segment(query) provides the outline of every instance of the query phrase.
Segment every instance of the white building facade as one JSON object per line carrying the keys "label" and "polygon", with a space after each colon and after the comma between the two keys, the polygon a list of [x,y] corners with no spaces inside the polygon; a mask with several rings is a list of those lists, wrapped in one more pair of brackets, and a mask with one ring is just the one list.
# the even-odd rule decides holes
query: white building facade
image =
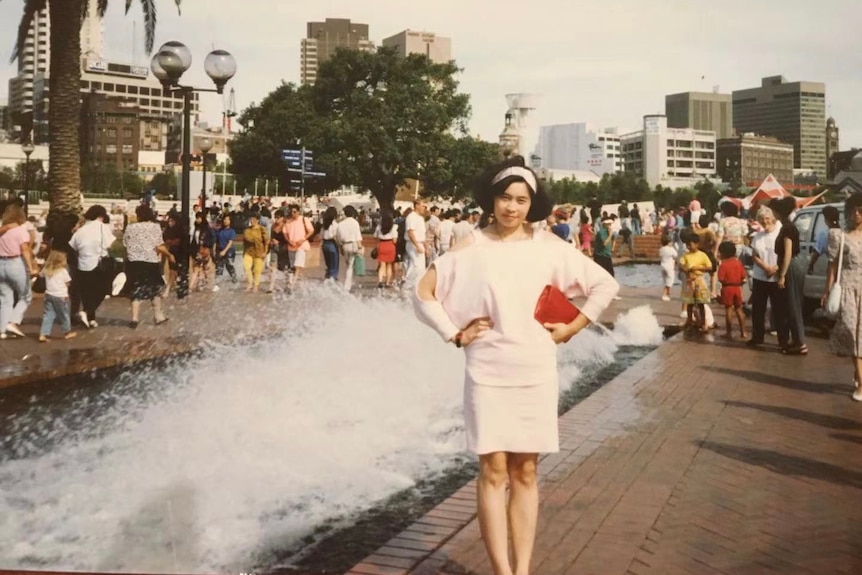
{"label": "white building facade", "polygon": [[382,40],[382,47],[395,49],[399,56],[404,57],[411,54],[424,54],[434,63],[448,63],[452,58],[450,38],[438,36],[434,32],[416,31],[409,29]]}
{"label": "white building facade", "polygon": [[718,181],[716,170],[716,132],[681,128],[668,128],[666,115],[646,115],[644,119],[644,129],[620,137],[622,159],[625,171],[634,173],[644,178],[652,189],[660,184],[664,187],[677,188],[691,187],[697,182],[706,179]]}
{"label": "white building facade", "polygon": [[599,175],[615,173],[623,169],[620,145],[620,137],[616,128],[598,129],[587,123],[574,123],[545,126],[540,127],[539,139],[536,154],[540,159],[540,167],[552,170],[591,171]]}

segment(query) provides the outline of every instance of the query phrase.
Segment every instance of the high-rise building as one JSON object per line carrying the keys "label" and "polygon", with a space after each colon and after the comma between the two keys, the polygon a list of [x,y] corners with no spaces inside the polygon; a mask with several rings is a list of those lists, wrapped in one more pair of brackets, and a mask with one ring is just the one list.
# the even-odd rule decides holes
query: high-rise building
{"label": "high-rise building", "polygon": [[[49,76],[50,64],[50,15],[47,7],[35,13],[26,38],[23,52],[18,55],[18,74],[9,80],[10,113],[17,114],[34,111],[34,85],[40,73]],[[85,57],[101,58],[103,47],[103,24],[98,15],[98,0],[86,0],[88,4],[88,17],[83,21],[80,34],[81,52]]]}
{"label": "high-rise building", "polygon": [[690,129],[671,128],[667,127],[667,118],[663,115],[646,115],[643,130],[620,136],[624,169],[646,179],[652,189],[658,185],[673,188],[690,187],[699,181],[716,177],[716,140],[714,132]]}
{"label": "high-rise building", "polygon": [[794,146],[794,169],[814,171],[819,178],[826,179],[827,169],[826,141],[824,137],[825,115],[825,83],[803,81],[788,83],[781,75],[762,78],[762,87],[733,91],[733,123],[738,133],[752,133],[775,137]]}
{"label": "high-rise building", "polygon": [[405,57],[410,54],[424,54],[434,63],[447,63],[452,60],[451,51],[451,38],[438,36],[434,33],[421,31],[413,31],[409,29],[384,39],[381,44],[385,48],[394,48],[399,56]]}
{"label": "high-rise building", "polygon": [[575,123],[546,126],[541,126],[537,151],[541,167],[552,170],[592,171],[599,175],[622,171],[622,163],[620,147],[620,137],[616,128],[597,129],[587,123]]}
{"label": "high-rise building", "polygon": [[732,98],[730,94],[699,92],[686,92],[665,96],[665,113],[667,117],[667,125],[671,128],[690,128],[695,130],[712,131],[716,133],[716,137],[720,139],[733,137],[733,115]]}
{"label": "high-rise building", "polygon": [[307,22],[307,37],[301,40],[301,83],[304,85],[316,82],[319,66],[333,56],[338,48],[353,49],[367,51],[374,51],[374,45],[369,39],[369,28],[368,24],[353,23],[348,19],[328,18],[323,22]]}
{"label": "high-rise building", "polygon": [[140,110],[134,102],[107,97],[103,94],[89,93],[83,99],[81,114],[81,157],[94,166],[106,167],[111,166],[119,172],[126,171],[136,171],[140,139]]}
{"label": "high-rise building", "polygon": [[50,44],[49,40],[50,24],[48,9],[44,8],[34,14],[31,25],[26,37],[23,51],[18,54],[17,62],[18,72],[16,76],[10,79],[8,85],[10,114],[15,115],[33,111],[33,85],[37,74],[48,72],[50,61]]}
{"label": "high-rise building", "polygon": [[[155,78],[151,76],[148,67],[109,62],[98,59],[82,59],[82,69],[80,82],[82,98],[89,93],[101,94],[111,99],[132,103],[137,107],[142,125],[138,132],[141,139],[137,148],[147,151],[164,151],[168,144],[168,134],[172,118],[182,114],[183,102],[182,94],[165,90]],[[46,74],[39,74],[34,84],[34,141],[39,142],[47,141],[47,125],[50,102],[49,79]],[[199,93],[192,93],[191,113],[193,118],[199,114]]]}
{"label": "high-rise building", "polygon": [[793,145],[781,142],[777,138],[744,134],[733,138],[719,139],[716,143],[717,150],[716,154],[717,170],[723,181],[730,182],[737,180],[746,185],[758,185],[771,173],[781,184],[790,185],[794,183],[793,166]]}

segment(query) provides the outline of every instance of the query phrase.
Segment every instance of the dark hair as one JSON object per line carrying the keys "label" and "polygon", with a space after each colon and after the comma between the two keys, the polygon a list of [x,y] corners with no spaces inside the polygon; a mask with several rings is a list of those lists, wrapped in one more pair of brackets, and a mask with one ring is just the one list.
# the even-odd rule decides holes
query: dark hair
{"label": "dark hair", "polygon": [[735,257],[737,252],[736,246],[733,242],[727,241],[723,241],[719,246],[718,250],[721,258],[724,259]]}
{"label": "dark hair", "polygon": [[840,218],[840,213],[838,209],[834,206],[829,205],[824,207],[822,211],[823,216],[827,223],[829,227],[838,227]]}
{"label": "dark hair", "polygon": [[670,235],[666,234],[663,234],[660,239],[661,243],[662,246],[666,246],[670,244],[672,240],[671,239]]}
{"label": "dark hair", "polygon": [[353,206],[349,205],[345,207],[343,211],[346,217],[356,218],[358,215],[357,211]]}
{"label": "dark hair", "polygon": [[324,211],[323,222],[323,229],[328,229],[336,218],[338,214],[337,210],[334,206],[330,206]]}
{"label": "dark hair", "polygon": [[138,222],[154,222],[156,219],[155,215],[153,211],[148,205],[144,204],[140,204],[136,207],[135,211]]}
{"label": "dark hair", "polygon": [[392,213],[388,210],[384,210],[381,215],[380,225],[380,229],[382,234],[388,234],[394,226],[394,219]]}
{"label": "dark hair", "polygon": [[703,213],[698,219],[698,223],[700,227],[705,228],[709,226],[710,220],[710,218],[707,213]]}
{"label": "dark hair", "polygon": [[84,213],[84,218],[89,221],[93,221],[100,218],[105,222],[108,218],[108,214],[106,208],[100,205],[93,205]]}
{"label": "dark hair", "polygon": [[700,238],[693,230],[686,228],[680,232],[680,239],[683,244],[687,245],[695,242],[699,244]]}
{"label": "dark hair", "polygon": [[[504,169],[512,167],[527,168],[524,158],[520,156],[513,156],[505,161],[496,165],[489,169],[480,176],[475,186],[474,197],[482,211],[488,213],[493,213],[494,202],[495,198],[502,195],[510,185],[516,182],[525,182],[523,177],[515,175],[507,177],[496,183],[492,183],[495,176]],[[541,181],[531,169],[536,180],[537,188],[531,195],[531,202],[526,219],[532,223],[539,222],[547,218],[553,210],[553,201],[545,192]]]}
{"label": "dark hair", "polygon": [[796,199],[789,195],[788,197],[778,198],[771,200],[768,205],[773,211],[778,219],[782,221],[782,223],[786,223],[790,215],[796,208]]}
{"label": "dark hair", "polygon": [[720,210],[723,216],[728,217],[734,217],[738,216],[739,212],[738,206],[734,203],[730,201],[726,201],[720,205]]}
{"label": "dark hair", "polygon": [[853,231],[855,228],[855,220],[853,217],[854,212],[858,210],[862,210],[862,193],[852,193],[847,198],[845,202],[844,212],[845,222],[845,226],[848,231]]}

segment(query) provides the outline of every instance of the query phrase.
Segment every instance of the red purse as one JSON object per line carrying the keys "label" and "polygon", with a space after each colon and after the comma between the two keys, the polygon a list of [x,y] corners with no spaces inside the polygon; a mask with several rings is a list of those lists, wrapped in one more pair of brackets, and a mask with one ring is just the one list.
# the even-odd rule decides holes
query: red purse
{"label": "red purse", "polygon": [[560,323],[569,324],[580,314],[580,310],[568,300],[564,293],[550,284],[545,286],[537,302],[534,313],[534,317],[540,324],[551,323]]}

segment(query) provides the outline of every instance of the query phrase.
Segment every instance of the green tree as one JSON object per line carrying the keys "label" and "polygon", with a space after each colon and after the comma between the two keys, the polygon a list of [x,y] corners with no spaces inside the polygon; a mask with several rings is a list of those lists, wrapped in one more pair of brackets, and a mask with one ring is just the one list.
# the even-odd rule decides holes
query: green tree
{"label": "green tree", "polygon": [[423,180],[425,192],[442,194],[454,199],[461,199],[470,196],[476,175],[492,163],[499,160],[501,153],[499,144],[486,142],[469,136],[457,138],[451,135],[447,135],[440,156],[428,166],[423,167],[420,174]]}
{"label": "green tree", "polygon": [[[12,55],[12,62],[24,54],[27,35],[36,14],[47,7],[50,14],[50,84],[51,104],[49,108],[49,146],[51,167],[47,182],[51,205],[48,218],[48,233],[54,235],[80,212],[81,168],[79,143],[80,137],[80,61],[81,57],[80,30],[89,8],[88,0],[25,0],[23,14],[19,27],[16,45]],[[140,0],[145,19],[145,47],[148,53],[152,52],[156,22],[155,0]],[[99,18],[104,17],[109,0],[99,0],[97,7]],[[126,13],[131,7],[134,0],[125,0]],[[181,0],[175,0],[177,7],[181,5]]]}
{"label": "green tree", "polygon": [[464,134],[470,111],[468,95],[458,94],[457,68],[454,63],[436,64],[423,55],[410,55],[402,59],[391,49],[384,48],[375,53],[352,50],[338,50],[333,58],[321,65],[312,93],[316,112],[323,120],[316,138],[320,152],[316,159],[336,184],[356,185],[371,191],[381,206],[392,206],[396,188],[408,178],[422,179],[424,169],[432,170],[445,151],[452,132]]}

